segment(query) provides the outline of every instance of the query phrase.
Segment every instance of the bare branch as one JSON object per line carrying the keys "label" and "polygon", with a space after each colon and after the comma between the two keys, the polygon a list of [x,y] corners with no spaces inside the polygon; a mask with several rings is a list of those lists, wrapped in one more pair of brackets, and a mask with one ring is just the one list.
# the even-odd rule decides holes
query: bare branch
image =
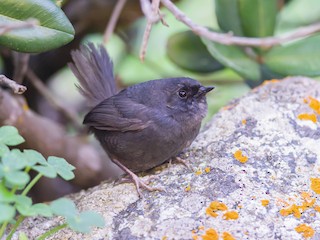
{"label": "bare branch", "polygon": [[39,92],[55,109],[59,111],[71,121],[77,129],[83,129],[83,128],[79,121],[77,117],[77,114],[72,111],[72,110],[68,108],[54,96],[53,95],[47,88],[44,84],[35,74],[31,69],[28,69],[26,75],[30,81],[33,85]]}
{"label": "bare branch", "polygon": [[160,20],[160,16],[159,16],[158,12],[154,12],[154,9],[151,4],[149,0],[140,0],[141,7],[142,11],[146,17],[148,21],[149,22],[154,23],[159,21]]}
{"label": "bare branch", "polygon": [[183,23],[189,27],[194,33],[198,35],[206,38],[213,41],[226,45],[239,45],[243,46],[264,47],[271,47],[277,45],[300,38],[305,37],[312,34],[320,31],[320,23],[315,24],[308,26],[299,28],[292,32],[276,37],[255,38],[251,38],[234,36],[231,34],[227,34],[219,33],[211,31],[206,28],[195,23],[189,18],[180,10],[169,0],[161,0],[161,3],[175,16],[177,20]]}
{"label": "bare branch", "polygon": [[16,94],[22,94],[28,89],[24,86],[19,84],[3,75],[0,75],[0,85],[3,85],[8,87],[12,89],[12,91]]}
{"label": "bare branch", "polygon": [[[147,24],[144,32],[142,44],[140,50],[140,60],[143,61],[144,61],[145,56],[148,43],[152,27],[155,22],[154,23],[153,19],[148,18],[146,14],[147,20]],[[157,16],[160,18],[157,20],[162,19],[162,17],[159,10],[160,0],[153,0],[152,3],[152,14],[153,16]],[[164,20],[163,23],[164,24],[165,24]]]}
{"label": "bare branch", "polygon": [[13,78],[16,82],[20,84],[22,83],[25,76],[26,72],[28,68],[29,58],[30,58],[30,54],[26,53],[16,52],[17,51],[12,51],[14,67],[14,71]]}
{"label": "bare branch", "polygon": [[24,28],[31,28],[36,26],[39,25],[39,21],[36,19],[28,19],[26,20],[21,22],[9,23],[10,24],[6,23],[0,24],[0,35],[3,35],[8,32],[12,30]]}
{"label": "bare branch", "polygon": [[120,15],[123,8],[126,2],[126,0],[118,0],[110,18],[107,26],[105,30],[103,42],[106,43],[107,43],[109,39],[114,31],[115,27]]}

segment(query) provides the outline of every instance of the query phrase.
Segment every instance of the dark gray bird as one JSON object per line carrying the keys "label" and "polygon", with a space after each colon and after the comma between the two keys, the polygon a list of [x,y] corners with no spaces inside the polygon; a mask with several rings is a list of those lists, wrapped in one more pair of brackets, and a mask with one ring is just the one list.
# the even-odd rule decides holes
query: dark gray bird
{"label": "dark gray bird", "polygon": [[140,196],[139,186],[151,191],[156,189],[150,187],[136,176],[135,172],[145,171],[157,166],[177,156],[184,148],[188,147],[198,134],[202,120],[205,116],[207,111],[206,94],[211,91],[214,87],[204,87],[196,80],[183,77],[154,80],[134,85],[116,93],[115,81],[113,73],[113,65],[104,47],[96,47],[91,42],[86,46],[82,46],[78,50],[71,52],[73,63],[68,64],[80,83],[79,90],[89,101],[93,108],[85,117],[83,123],[89,127],[113,162],[130,175]]}

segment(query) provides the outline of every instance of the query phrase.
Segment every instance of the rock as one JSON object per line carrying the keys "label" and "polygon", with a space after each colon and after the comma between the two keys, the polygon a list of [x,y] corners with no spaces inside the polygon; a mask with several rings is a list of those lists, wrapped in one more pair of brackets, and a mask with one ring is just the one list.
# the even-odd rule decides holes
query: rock
{"label": "rock", "polygon": [[[216,114],[184,155],[196,170],[192,172],[182,165],[174,164],[170,167],[165,164],[152,172],[158,177],[153,181],[153,186],[164,186],[168,192],[144,192],[144,198],[139,200],[133,184],[117,184],[104,183],[94,188],[71,196],[81,210],[95,210],[103,215],[106,221],[106,227],[102,229],[94,229],[90,235],[77,234],[67,229],[61,230],[49,239],[131,239],[190,239],[195,238],[202,239],[202,235],[212,236],[217,234],[224,239],[232,239],[229,233],[236,239],[303,239],[314,234],[312,239],[320,239],[320,200],[315,191],[320,191],[320,182],[316,182],[320,175],[320,126],[319,121],[301,120],[297,117],[314,119],[313,113],[320,120],[320,106],[315,99],[320,99],[320,83],[304,77],[292,77],[279,81],[270,81],[255,89],[242,98],[235,100]],[[25,231],[31,240],[45,231],[62,222],[61,218],[46,219],[42,218],[26,219],[19,231]]]}

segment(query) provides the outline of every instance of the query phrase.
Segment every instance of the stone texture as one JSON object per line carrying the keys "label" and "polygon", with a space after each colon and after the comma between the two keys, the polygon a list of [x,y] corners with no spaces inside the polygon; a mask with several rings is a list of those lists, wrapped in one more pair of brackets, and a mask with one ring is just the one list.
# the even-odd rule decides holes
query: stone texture
{"label": "stone texture", "polygon": [[[303,77],[291,77],[278,82],[271,81],[253,90],[242,98],[235,100],[216,114],[189,149],[185,152],[185,157],[196,170],[193,172],[178,164],[173,164],[170,168],[166,164],[150,172],[158,177],[152,181],[154,186],[165,186],[166,192],[144,192],[144,198],[139,200],[133,184],[116,184],[104,183],[94,188],[71,196],[81,210],[93,209],[103,214],[106,221],[106,227],[102,229],[94,229],[91,235],[76,234],[67,229],[58,232],[51,239],[161,239],[188,239],[205,234],[208,229],[214,228],[221,238],[223,232],[228,232],[236,239],[305,239],[294,229],[303,222],[314,229],[315,233],[312,239],[320,239],[320,213],[313,207],[320,204],[320,197],[311,189],[310,178],[320,177],[320,123],[307,120],[299,120],[298,115],[302,113],[310,113],[314,112],[304,100],[310,96],[320,100],[320,83]],[[26,220],[20,230],[26,232],[32,240],[44,231],[62,221],[60,218],[49,219],[38,218]],[[219,201],[228,206],[229,210],[236,211],[240,218],[233,220],[226,220],[223,216],[227,211],[217,211],[218,217],[212,217],[206,214],[206,210],[212,201]],[[244,156],[248,156],[247,162],[241,163],[235,159],[234,154],[237,150],[241,150]],[[287,207],[301,211],[301,216],[290,214]],[[288,217],[280,214],[280,209],[287,209]],[[262,205],[261,200],[270,200],[267,206]],[[304,206],[297,209],[293,204]],[[210,171],[206,172],[205,167],[210,167]]]}

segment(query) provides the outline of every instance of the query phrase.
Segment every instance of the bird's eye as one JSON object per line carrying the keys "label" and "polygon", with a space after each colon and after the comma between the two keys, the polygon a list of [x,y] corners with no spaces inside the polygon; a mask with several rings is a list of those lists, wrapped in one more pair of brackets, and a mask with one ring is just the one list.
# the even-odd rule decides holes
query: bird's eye
{"label": "bird's eye", "polygon": [[180,98],[186,98],[187,96],[187,92],[184,90],[179,90],[178,94]]}

